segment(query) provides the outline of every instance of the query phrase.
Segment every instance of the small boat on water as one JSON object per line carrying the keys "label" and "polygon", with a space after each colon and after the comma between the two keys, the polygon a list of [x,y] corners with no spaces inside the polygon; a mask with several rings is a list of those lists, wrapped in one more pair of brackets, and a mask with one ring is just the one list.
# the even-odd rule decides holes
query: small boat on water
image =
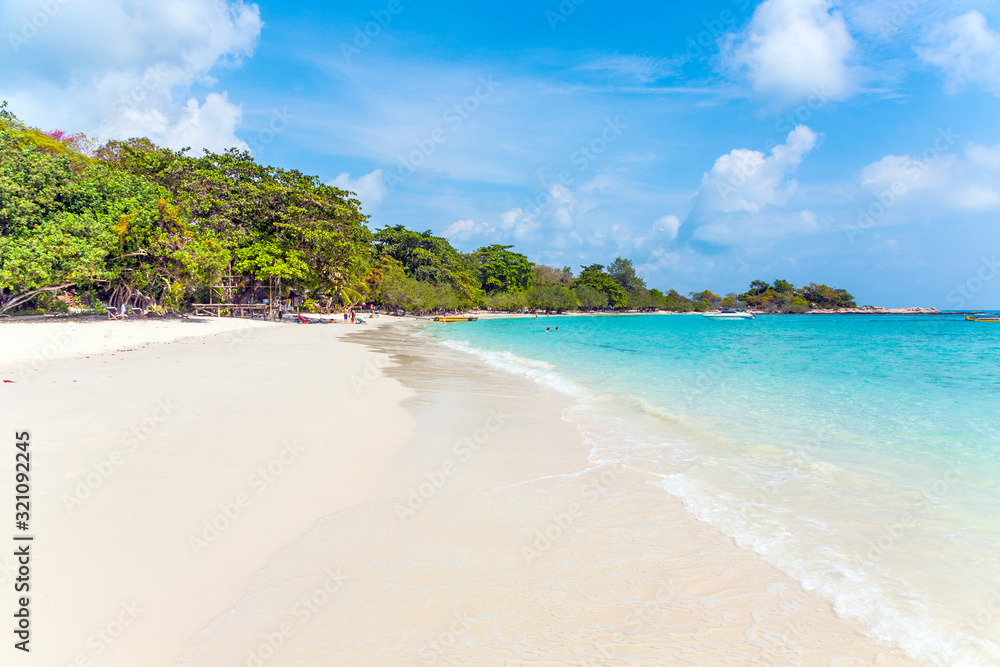
{"label": "small boat on water", "polygon": [[1000,317],[978,317],[966,316],[965,321],[984,322],[1000,322]]}
{"label": "small boat on water", "polygon": [[752,313],[743,311],[729,310],[725,310],[720,312],[709,312],[703,313],[703,317],[718,320],[751,320],[756,318]]}
{"label": "small boat on water", "polygon": [[434,322],[441,322],[445,323],[452,322],[467,322],[476,321],[479,317],[469,316],[439,316],[434,318]]}

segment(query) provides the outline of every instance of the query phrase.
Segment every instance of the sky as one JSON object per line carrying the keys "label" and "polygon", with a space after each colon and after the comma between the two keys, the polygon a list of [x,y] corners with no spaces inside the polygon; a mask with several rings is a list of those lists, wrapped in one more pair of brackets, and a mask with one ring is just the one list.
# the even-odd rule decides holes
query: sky
{"label": "sky", "polygon": [[261,162],[302,171],[357,194],[373,229],[399,224],[445,236],[463,252],[494,243],[511,244],[535,262],[574,268],[629,256],[649,286],[681,291],[741,292],[755,279],[823,283],[848,289],[861,304],[969,309],[1000,309],[1000,7],[996,1],[862,0],[724,0],[689,3],[573,0],[491,3],[414,0],[260,2],[255,4],[222,0],[5,0],[0,6],[0,97],[21,120],[45,130],[81,131],[102,141],[142,136],[175,149],[248,148]]}

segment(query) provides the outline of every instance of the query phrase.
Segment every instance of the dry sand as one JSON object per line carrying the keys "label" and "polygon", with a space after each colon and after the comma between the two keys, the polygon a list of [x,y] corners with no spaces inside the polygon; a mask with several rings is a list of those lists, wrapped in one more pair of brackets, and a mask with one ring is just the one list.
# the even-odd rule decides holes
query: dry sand
{"label": "dry sand", "polygon": [[[561,416],[573,406],[568,397],[405,334],[386,317],[367,326],[263,325],[189,339],[193,322],[163,323],[158,344],[146,344],[137,323],[94,323],[80,340],[104,341],[106,352],[82,344],[31,368],[32,352],[47,344],[54,325],[0,325],[0,341],[17,338],[19,365],[0,365],[0,377],[23,380],[3,386],[2,432],[32,431],[33,470],[32,655],[27,659],[4,646],[2,664],[150,666],[411,665],[913,665],[865,636],[857,623],[836,617],[829,605],[669,501],[643,472],[591,463],[580,432]],[[13,453],[0,460],[0,475],[12,479]],[[9,590],[11,560],[1,560],[2,590]]]}

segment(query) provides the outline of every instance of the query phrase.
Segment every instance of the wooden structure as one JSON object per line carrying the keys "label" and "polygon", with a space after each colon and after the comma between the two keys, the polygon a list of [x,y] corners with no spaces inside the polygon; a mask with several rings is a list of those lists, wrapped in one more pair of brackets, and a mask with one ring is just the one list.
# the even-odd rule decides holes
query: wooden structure
{"label": "wooden structure", "polygon": [[[261,318],[271,320],[280,319],[282,311],[280,303],[276,303],[275,298],[281,299],[282,291],[280,278],[271,277],[267,280],[254,280],[230,274],[225,276],[210,289],[210,303],[193,303],[196,315]],[[221,302],[216,303],[214,297],[217,291],[220,292]]]}

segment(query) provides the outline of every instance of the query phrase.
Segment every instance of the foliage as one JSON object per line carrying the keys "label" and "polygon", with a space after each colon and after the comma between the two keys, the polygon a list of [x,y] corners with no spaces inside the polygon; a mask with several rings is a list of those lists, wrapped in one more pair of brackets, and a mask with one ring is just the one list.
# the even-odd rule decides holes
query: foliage
{"label": "foliage", "polygon": [[527,292],[499,292],[485,298],[484,305],[489,307],[495,311],[508,312],[521,312],[529,307],[528,296]]}
{"label": "foliage", "polygon": [[409,230],[400,224],[393,227],[387,226],[374,234],[372,241],[377,254],[388,256],[400,263],[406,275],[416,280],[432,284],[452,287],[462,305],[470,305],[479,302],[482,293],[477,273],[471,260],[460,253],[444,238],[435,236],[429,230],[421,233]]}
{"label": "foliage", "polygon": [[573,283],[574,287],[586,286],[604,294],[609,305],[616,308],[622,308],[628,305],[627,293],[623,287],[616,282],[614,278],[605,271],[603,265],[593,264],[583,268],[579,277]]}
{"label": "foliage", "polygon": [[532,267],[534,275],[534,284],[541,286],[560,285],[568,288],[573,283],[573,275],[571,270],[568,266],[561,269],[546,265],[536,265]]}
{"label": "foliage", "polygon": [[560,312],[577,309],[579,302],[575,293],[567,287],[555,285],[535,287],[528,291],[527,296],[528,306],[533,309]]}
{"label": "foliage", "polygon": [[777,279],[772,286],[763,281],[756,280],[751,283],[750,290],[738,297],[750,307],[771,312],[792,312],[797,313],[806,312],[813,308],[855,308],[856,304],[853,296],[845,290],[812,283],[803,288],[796,288],[791,282]]}
{"label": "foliage", "polygon": [[585,284],[581,284],[572,289],[581,309],[594,309],[605,308],[608,304],[608,297],[605,293]]}
{"label": "foliage", "polygon": [[646,290],[645,282],[637,275],[631,260],[629,259],[618,257],[608,267],[607,272],[615,282],[619,284],[627,294],[640,293]]}
{"label": "foliage", "polygon": [[476,250],[471,256],[478,271],[481,289],[487,294],[494,294],[498,292],[516,292],[525,290],[534,283],[534,274],[531,264],[525,255],[512,252],[509,245],[493,245]]}
{"label": "foliage", "polygon": [[153,308],[187,308],[193,300],[211,293],[211,285],[227,274],[245,288],[242,299],[268,280],[277,279],[287,296],[292,290],[313,308],[369,300],[412,312],[486,305],[498,310],[519,311],[529,307],[551,311],[607,308],[662,309],[684,312],[743,305],[775,312],[805,312],[812,308],[855,307],[854,297],[844,290],[812,283],[801,289],[786,280],[753,281],[745,294],[721,297],[707,289],[687,297],[646,287],[630,259],[618,257],[609,265],[586,265],[575,279],[569,267],[535,265],[508,245],[493,244],[465,254],[431,231],[417,232],[396,224],[371,233],[367,217],[352,194],[325,184],[318,177],[258,163],[249,152],[235,149],[196,156],[157,146],[144,137],[110,142],[96,148],[85,135],[41,131],[25,125],[0,104],[0,312],[34,307],[49,310],[65,307],[55,296],[69,288],[85,294],[93,306],[102,298],[110,303],[137,302]]}

